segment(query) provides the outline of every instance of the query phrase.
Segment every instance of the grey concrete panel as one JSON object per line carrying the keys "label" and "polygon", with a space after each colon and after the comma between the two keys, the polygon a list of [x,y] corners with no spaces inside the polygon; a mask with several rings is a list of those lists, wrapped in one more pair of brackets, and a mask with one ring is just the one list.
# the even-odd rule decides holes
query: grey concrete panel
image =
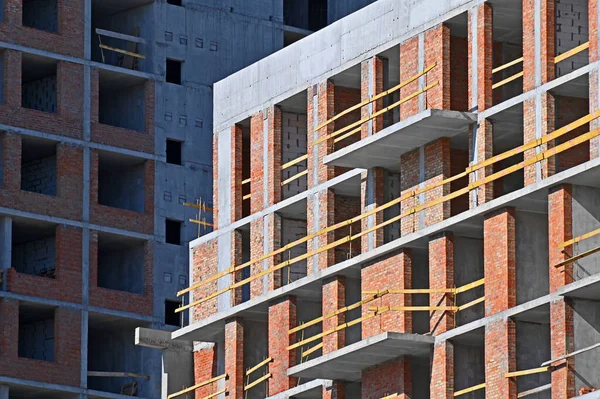
{"label": "grey concrete panel", "polygon": [[[573,317],[574,335],[574,350],[576,351],[590,346],[600,342],[600,301],[596,301],[579,299],[574,299],[572,302],[574,313]],[[589,351],[582,353],[574,357],[575,383],[577,392],[584,387],[598,387],[600,384],[600,373],[598,373],[598,364],[600,364],[600,349],[594,349]]]}
{"label": "grey concrete panel", "polygon": [[[526,370],[540,367],[541,364],[551,358],[550,349],[550,331],[549,318],[542,323],[535,323],[519,321],[516,322],[516,355],[517,365],[516,370]],[[531,374],[517,378],[517,388],[518,392],[522,392],[537,388],[550,383],[550,373]],[[544,391],[532,397],[540,399],[550,398],[550,391]]]}
{"label": "grey concrete panel", "polygon": [[[483,239],[470,238],[459,236],[454,236],[454,273],[455,285],[459,287],[474,282],[484,277]],[[463,325],[480,318],[484,316],[484,308],[483,304],[479,304],[461,311],[456,314],[456,325]],[[463,305],[476,299],[484,296],[484,287],[482,286],[457,295],[455,304],[458,306]]]}
{"label": "grey concrete panel", "polygon": [[322,395],[323,389],[331,386],[331,380],[316,379],[311,381],[304,383],[282,393],[265,398],[268,399],[286,399],[290,398],[315,399],[321,399]]}
{"label": "grey concrete panel", "polygon": [[[471,387],[485,382],[485,359],[483,341],[480,345],[472,345],[454,344],[454,390],[457,391]],[[478,390],[468,395],[474,399],[481,399],[485,398],[485,390]]]}
{"label": "grey concrete panel", "polygon": [[548,256],[548,216],[544,213],[533,213],[517,211],[515,216],[516,238],[516,264],[517,304],[524,303],[549,293]]}
{"label": "grey concrete panel", "polygon": [[[573,232],[573,238],[595,230],[600,228],[600,190],[596,188],[587,186],[575,186],[573,189],[573,208],[572,206],[573,218],[572,224]],[[594,254],[576,261],[573,265],[574,279],[580,279],[600,272],[600,258],[598,254]],[[575,255],[596,248],[600,246],[600,236],[595,236],[579,242],[573,246],[573,255]]]}

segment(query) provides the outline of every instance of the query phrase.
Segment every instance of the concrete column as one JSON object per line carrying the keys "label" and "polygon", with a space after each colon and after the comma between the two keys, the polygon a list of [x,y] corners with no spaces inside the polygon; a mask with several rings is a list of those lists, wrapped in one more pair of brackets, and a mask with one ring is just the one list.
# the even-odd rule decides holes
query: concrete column
{"label": "concrete column", "polygon": [[453,399],[454,385],[454,348],[452,343],[448,341],[444,341],[435,345],[433,351],[431,367],[430,398],[435,399]]}
{"label": "concrete column", "polygon": [[296,365],[296,350],[287,350],[288,346],[296,342],[296,334],[288,334],[289,330],[297,326],[297,320],[296,297],[291,296],[282,298],[269,305],[269,313],[268,318],[269,328],[268,345],[269,357],[273,358],[273,362],[269,366],[269,370],[272,376],[269,380],[269,385],[268,396],[275,395],[290,389],[296,385],[296,378],[287,376],[287,369]]}
{"label": "concrete column", "polygon": [[6,292],[7,288],[7,270],[11,267],[12,251],[12,218],[8,216],[0,217],[0,246],[0,259],[2,271],[3,272],[1,290]]}
{"label": "concrete column", "polygon": [[[549,253],[550,292],[554,292],[564,285],[573,282],[573,264],[568,264],[559,268],[553,266],[570,257],[573,253],[573,247],[569,246],[562,249],[558,248],[559,244],[572,238],[572,209],[573,205],[572,186],[568,185],[562,185],[551,190],[548,197]],[[574,351],[574,311],[569,300],[564,298],[550,302],[550,327],[551,357],[555,358]],[[552,398],[575,397],[575,375],[573,369],[568,367],[565,361],[552,371]]]}
{"label": "concrete column", "polygon": [[535,88],[554,79],[555,33],[554,20],[555,22],[554,5],[555,0],[523,0],[522,6],[523,16],[523,58],[524,56],[523,69],[524,74],[523,81],[524,87],[523,91],[526,92]]}
{"label": "concrete column", "polygon": [[225,372],[228,376],[226,387],[229,397],[236,398],[242,398],[244,395],[244,329],[241,318],[234,318],[226,321],[225,330]]}
{"label": "concrete column", "polygon": [[[322,293],[322,315],[324,316],[346,306],[346,282],[344,276],[337,276],[323,282]],[[346,330],[344,329],[323,337],[323,346],[322,353],[326,354],[342,348],[346,345]],[[346,321],[345,313],[333,317],[325,318],[322,323],[322,331],[328,331],[342,324]]]}
{"label": "concrete column", "polygon": [[[533,140],[541,138],[555,130],[555,103],[554,96],[550,93],[539,93],[532,99],[524,101],[524,132],[523,143],[527,143]],[[555,174],[556,170],[556,156],[552,156],[534,164],[524,168],[524,186],[530,185]],[[529,159],[540,153],[552,148],[554,145],[552,141],[524,152],[524,159]]]}
{"label": "concrete column", "polygon": [[470,67],[469,82],[469,98],[470,104],[469,108],[481,112],[493,105],[492,88],[492,66],[493,52],[492,23],[492,6],[488,3],[483,3],[470,10],[468,16],[469,33],[468,62]]}
{"label": "concrete column", "polygon": [[516,306],[516,263],[515,212],[514,208],[504,208],[484,216],[484,251],[485,299],[485,317],[489,316]]}
{"label": "concrete column", "polygon": [[[361,62],[361,100],[365,101],[384,91],[384,60],[376,56]],[[368,212],[384,202],[384,171],[380,168],[372,168],[362,174],[361,187],[361,191],[362,213]],[[361,239],[361,245],[363,253],[373,249],[383,244],[384,238],[384,230],[380,229],[364,235]],[[383,115],[382,115],[362,125],[361,136],[363,139],[378,132],[383,129],[384,121]],[[361,225],[363,230],[371,228],[383,222],[383,211],[362,220]],[[383,108],[383,99],[374,102],[362,108],[361,115],[363,119],[369,116]]]}
{"label": "concrete column", "polygon": [[[454,287],[454,243],[452,233],[444,232],[429,238],[429,287],[432,289],[445,289]],[[438,335],[451,329],[454,328],[454,313],[449,311],[430,311],[430,330],[433,335]],[[454,306],[454,299],[450,294],[444,293],[430,293],[430,306]]]}

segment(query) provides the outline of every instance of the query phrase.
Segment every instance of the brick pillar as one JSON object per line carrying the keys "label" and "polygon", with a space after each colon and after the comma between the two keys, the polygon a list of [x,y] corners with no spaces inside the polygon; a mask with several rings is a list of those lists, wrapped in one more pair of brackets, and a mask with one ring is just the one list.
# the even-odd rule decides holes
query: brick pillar
{"label": "brick pillar", "polygon": [[[315,233],[327,227],[335,224],[335,195],[333,191],[329,189],[325,189],[309,196],[307,203],[308,204],[307,215],[307,234]],[[319,270],[327,268],[335,263],[335,251],[333,249],[321,252],[307,259],[307,274],[312,274]],[[322,234],[307,242],[307,251],[311,252],[323,247],[335,241],[335,231]]]}
{"label": "brick pillar", "polygon": [[[560,287],[573,282],[573,264],[568,264],[559,268],[553,266],[573,255],[572,245],[559,250],[558,246],[563,242],[572,239],[572,186],[564,185],[553,188],[549,194],[548,201],[549,235],[549,262],[550,292],[556,292]],[[574,338],[573,309],[569,300],[563,297],[550,303],[550,324],[551,358],[556,358],[574,351]],[[572,369],[568,368],[566,362],[553,364],[558,368],[552,371],[552,398],[575,397],[575,375]]]}
{"label": "brick pillar", "polygon": [[[539,0],[540,8],[536,10],[536,3],[538,0],[523,0],[522,4],[523,18],[523,66],[524,78],[523,76],[524,93],[530,90],[554,79],[554,73],[555,35],[554,22],[555,18],[554,11],[554,0]],[[536,26],[536,14],[539,14],[540,25]],[[536,32],[539,32],[539,43],[536,43]],[[536,63],[541,67],[539,71],[536,70]]]}
{"label": "brick pillar", "polygon": [[14,50],[5,50],[4,53],[4,100],[6,104],[12,108],[21,108],[22,102],[22,53]]}
{"label": "brick pillar", "polygon": [[[429,238],[429,285],[431,289],[445,289],[454,287],[454,243],[452,233],[444,232]],[[445,311],[432,311],[430,314],[430,330],[433,335],[438,335],[451,329],[454,328],[454,316],[453,312]],[[454,298],[449,293],[430,293],[430,306],[454,306]]]}
{"label": "brick pillar", "polygon": [[[599,54],[598,23],[600,10],[598,6],[598,0],[588,0],[588,19],[590,48],[589,49],[589,62],[592,63],[597,61],[600,59]],[[599,78],[598,71],[595,70],[590,73],[589,84],[589,109],[590,113],[597,111],[600,107],[599,84]],[[600,156],[600,138],[597,137],[590,140],[590,159]],[[597,120],[590,122],[590,131],[596,129],[600,126]]]}
{"label": "brick pillar", "polygon": [[[361,287],[363,291],[381,291],[387,289],[399,290],[412,288],[412,249],[404,248],[396,251],[385,258],[366,265],[361,269]],[[383,332],[412,332],[412,312],[393,311],[384,313],[371,319],[362,322],[362,339],[377,335]],[[362,316],[370,315],[369,307],[376,306],[411,306],[411,295],[405,294],[389,294],[381,298],[368,303],[362,306]],[[362,299],[366,299],[365,294]]]}
{"label": "brick pillar", "polygon": [[[493,156],[493,127],[492,122],[488,119],[484,119],[479,123],[472,126],[469,136],[469,157],[471,166],[480,163]],[[494,198],[494,188],[495,182],[491,182],[483,185],[470,192],[470,199],[469,203],[471,209],[477,206],[490,201]],[[473,183],[493,174],[493,164],[486,167],[480,168],[469,174],[469,181]]]}
{"label": "brick pillar", "polygon": [[[250,245],[251,259],[256,259],[281,247],[281,216],[275,213],[271,213],[251,222],[250,229]],[[256,279],[250,282],[250,289],[252,298],[262,295],[281,286],[281,268],[264,276]],[[278,264],[281,262],[281,255],[276,255],[262,261],[257,262],[250,266],[251,272],[251,277]]]}
{"label": "brick pillar", "polygon": [[268,395],[270,396],[278,394],[296,386],[296,378],[287,376],[287,369],[296,365],[296,350],[287,350],[288,346],[296,342],[296,334],[288,334],[289,330],[297,326],[296,313],[296,297],[291,296],[278,299],[275,303],[270,304],[268,317],[269,329],[268,335],[269,353],[269,357],[273,358],[273,362],[269,366],[269,370],[272,376],[269,380],[269,386]]}
{"label": "brick pillar", "polygon": [[2,137],[3,142],[2,149],[2,166],[3,170],[2,181],[2,187],[6,189],[15,190],[20,190],[21,184],[21,163],[22,141],[21,136],[13,133],[5,132]]}
{"label": "brick pillar", "polygon": [[453,344],[449,341],[443,341],[434,346],[431,365],[430,399],[453,399],[454,387],[454,349]]}
{"label": "brick pillar", "polygon": [[83,87],[78,82],[83,82],[83,66],[68,62],[62,61],[57,62],[57,97],[58,113],[63,117],[73,120],[81,120],[83,111],[83,103],[81,99],[83,96]]}
{"label": "brick pillar", "polygon": [[484,225],[484,246],[485,300],[485,316],[489,316],[516,306],[516,251],[515,228],[515,208],[504,208],[485,216]]}
{"label": "brick pillar", "polygon": [[226,321],[225,330],[225,372],[228,376],[226,384],[226,388],[228,392],[228,396],[232,398],[242,398],[244,395],[244,329],[241,318],[234,318]]}
{"label": "brick pillar", "polygon": [[[554,96],[550,93],[545,93],[524,102],[524,134],[523,143],[527,143],[531,141],[553,132],[555,129],[555,103]],[[556,157],[552,156],[534,164],[524,168],[524,184],[527,186],[555,174],[556,166]],[[543,152],[553,147],[553,142],[549,142],[545,144],[524,152],[524,159],[528,159],[535,156],[538,153]],[[541,102],[541,117],[537,119],[536,104],[537,101]]]}
{"label": "brick pillar", "polygon": [[408,399],[412,397],[412,370],[409,358],[403,357],[402,358],[386,362],[369,368],[362,371],[361,399],[379,399],[383,397],[397,393],[399,398],[404,399]]}
{"label": "brick pillar", "polygon": [[[202,343],[200,348],[195,349],[193,357],[194,365],[194,380],[196,384],[206,381],[217,376],[217,351],[214,343]],[[195,398],[200,399],[208,396],[219,390],[215,388],[215,384],[210,384],[195,390]]]}
{"label": "brick pillar", "polygon": [[[468,83],[470,110],[477,109],[479,113],[493,105],[492,88],[492,64],[493,60],[492,15],[492,6],[488,3],[484,3],[470,10],[468,16],[469,39],[468,54],[468,63],[471,71],[468,75],[469,85]],[[476,32],[472,31],[474,26],[476,26]],[[476,21],[472,20],[476,17]]]}
{"label": "brick pillar", "polygon": [[333,381],[330,387],[323,387],[323,391],[322,396],[323,399],[345,399],[346,395],[345,389],[345,385],[343,382]]}
{"label": "brick pillar", "polygon": [[[323,281],[322,292],[322,315],[324,316],[346,306],[346,282],[344,276],[337,276]],[[322,353],[325,354],[339,349],[345,347],[345,336],[346,330],[344,329],[323,337],[323,346]],[[346,322],[345,313],[336,316],[324,319],[322,323],[322,331],[324,332],[334,328]]]}
{"label": "brick pillar", "polygon": [[[243,174],[243,135],[242,128],[236,125],[231,128],[231,193],[230,197],[231,209],[231,221],[234,222],[242,218],[243,210],[243,192],[242,188]],[[216,205],[219,201],[215,200],[212,202]],[[214,184],[216,190],[218,185],[219,184]],[[215,140],[217,140],[218,135],[215,135]],[[213,169],[218,171],[218,166]],[[218,165],[217,160],[213,164]],[[213,220],[217,220],[215,216]],[[213,180],[216,182],[219,180]]]}
{"label": "brick pillar", "polygon": [[[516,306],[516,265],[515,212],[514,208],[505,208],[486,215],[484,221],[485,311],[485,315],[489,316]],[[485,353],[486,397],[495,398],[516,399],[517,391],[516,380],[503,377],[505,373],[516,370],[516,333],[514,320],[497,320],[485,328]]]}
{"label": "brick pillar", "polygon": [[22,0],[6,0],[4,3],[5,18],[5,22],[13,26],[17,27],[22,26]]}
{"label": "brick pillar", "polygon": [[[362,173],[361,188],[361,206],[363,214],[384,203],[384,171],[380,168],[372,168],[367,171]],[[361,62],[361,101],[367,100],[384,91],[384,61],[380,58],[376,56]],[[379,229],[361,237],[361,242],[362,254],[383,244],[384,238],[384,229]],[[383,129],[384,121],[383,115],[382,115],[362,125],[361,136],[363,139],[378,132]],[[361,227],[363,231],[379,224],[383,222],[383,212],[378,212],[377,214],[369,216],[361,221]],[[360,116],[364,119],[383,108],[383,99],[374,102],[362,108]]]}

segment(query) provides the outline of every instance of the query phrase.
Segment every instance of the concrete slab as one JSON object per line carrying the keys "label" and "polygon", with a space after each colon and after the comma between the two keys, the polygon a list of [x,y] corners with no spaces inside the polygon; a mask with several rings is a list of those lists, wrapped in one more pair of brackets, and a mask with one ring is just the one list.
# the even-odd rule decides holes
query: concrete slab
{"label": "concrete slab", "polygon": [[474,113],[430,109],[399,122],[371,136],[324,157],[324,163],[331,165],[365,169],[375,167],[381,167],[395,171],[400,171],[400,155],[442,137],[453,137],[462,133],[468,134],[469,126],[477,121],[477,117]]}
{"label": "concrete slab", "polygon": [[427,336],[416,334],[386,332],[359,342],[288,369],[288,376],[312,378],[323,377],[334,380],[353,381],[361,381],[362,370],[401,356],[429,357],[435,340],[434,336]]}
{"label": "concrete slab", "polygon": [[322,397],[323,388],[329,388],[332,384],[332,380],[315,379],[286,391],[279,394],[268,397],[265,399],[286,399],[290,398],[313,399],[321,399]]}

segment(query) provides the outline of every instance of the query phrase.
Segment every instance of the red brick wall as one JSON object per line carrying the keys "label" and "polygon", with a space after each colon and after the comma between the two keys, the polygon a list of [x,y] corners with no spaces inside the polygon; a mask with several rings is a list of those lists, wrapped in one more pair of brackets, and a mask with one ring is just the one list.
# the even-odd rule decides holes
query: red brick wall
{"label": "red brick wall", "polygon": [[517,399],[517,378],[506,378],[504,373],[517,371],[516,350],[516,328],[515,321],[510,319],[496,321],[488,325],[485,330],[485,379],[486,385],[485,398],[510,399]]}
{"label": "red brick wall", "polygon": [[[333,208],[335,213],[334,220],[336,224],[360,215],[361,211],[361,199],[358,197],[335,195],[334,204]],[[340,245],[335,248],[335,263],[339,263],[348,259],[349,255],[353,257],[361,253],[361,239],[356,239],[351,242]],[[358,234],[361,230],[361,221],[356,221],[350,226],[341,227],[335,230],[334,235],[336,241],[348,236]]]}
{"label": "red brick wall", "polygon": [[14,50],[5,50],[3,54],[4,60],[4,91],[5,101],[0,106],[0,123],[33,130],[75,138],[82,139],[83,109],[83,66],[63,61],[57,62],[57,113],[50,113],[22,107],[22,53]]}
{"label": "red brick wall", "polygon": [[153,80],[147,80],[145,84],[145,130],[142,132],[108,125],[100,123],[99,118],[99,102],[100,78],[98,69],[92,67],[91,78],[91,139],[93,142],[100,143],[122,148],[149,153],[154,153],[154,115],[155,93],[155,85]]}
{"label": "red brick wall", "polygon": [[[429,245],[429,289],[445,289],[454,287],[454,243],[452,233],[442,233],[430,238]],[[437,311],[430,312],[430,329],[433,335],[438,335],[454,328],[454,316],[453,312]],[[430,306],[454,306],[454,300],[450,295],[442,293],[430,293]]]}
{"label": "red brick wall", "polygon": [[58,32],[54,33],[22,26],[22,0],[4,0],[4,20],[0,22],[0,41],[18,44],[29,47],[76,57],[83,58],[84,46],[84,2],[77,0],[58,0]]}
{"label": "red brick wall", "polygon": [[453,399],[454,385],[454,347],[452,343],[448,341],[444,341],[434,346],[431,370],[430,391],[430,397],[437,399]]}
{"label": "red brick wall", "polygon": [[90,281],[89,296],[91,305],[104,308],[142,314],[151,316],[153,313],[153,258],[154,244],[150,242],[146,242],[144,246],[144,264],[143,287],[143,295],[123,291],[115,290],[98,286],[98,231],[90,231],[90,258],[89,263]]}
{"label": "red brick wall", "polygon": [[[209,344],[210,346],[194,352],[194,380],[196,384],[210,379],[217,376],[217,344]],[[204,398],[218,391],[217,386],[218,382],[215,382],[195,390],[195,398],[200,399]]]}
{"label": "red brick wall", "polygon": [[77,220],[81,220],[82,209],[83,153],[82,149],[61,143],[57,145],[57,196],[53,196],[25,191],[21,191],[21,173],[22,135],[10,133],[4,133],[2,137],[3,142],[2,151],[2,164],[3,168],[2,185],[0,192],[0,205],[10,208],[34,213]]}
{"label": "red brick wall", "polygon": [[60,307],[55,310],[54,334],[55,346],[55,360],[52,362],[18,357],[18,349],[19,301],[12,299],[5,298],[0,301],[0,372],[3,376],[63,385],[80,387],[81,329],[81,314],[77,311]]}
{"label": "red brick wall", "polygon": [[[542,73],[541,78],[541,85],[554,79],[555,28],[554,25],[555,16],[554,11],[554,4],[555,0],[541,0],[541,31],[540,29],[542,47],[540,56]],[[535,37],[535,4],[536,0],[523,0],[522,4],[523,14],[523,57],[524,55],[523,70],[524,74],[523,81],[523,91],[529,91],[535,87],[535,58],[536,54]]]}
{"label": "red brick wall", "polygon": [[[476,151],[478,164],[493,156],[493,126],[490,120],[485,119],[477,127],[476,133],[477,137],[473,137],[473,129],[469,134],[469,149],[470,159],[475,159],[473,151]],[[488,202],[494,198],[494,188],[498,181],[484,184],[476,190],[477,200],[478,205]],[[494,173],[494,164],[486,167],[478,169],[476,173],[470,173],[469,178],[470,182],[478,181]],[[477,146],[474,148],[473,142],[474,138],[477,142]],[[472,207],[471,201],[468,205]]]}
{"label": "red brick wall", "polygon": [[[541,134],[545,135],[555,130],[555,101],[554,96],[550,93],[544,93],[541,95],[542,107],[542,119]],[[524,134],[523,143],[527,143],[536,139],[536,110],[535,99],[524,101]],[[554,156],[540,162],[541,166],[541,179],[546,178],[555,174],[556,166],[556,157]],[[526,186],[536,182],[536,164],[524,167],[524,183]],[[524,160],[536,156],[536,148],[524,151]],[[553,142],[539,146],[541,152],[553,147]]]}
{"label": "red brick wall", "polygon": [[[477,87],[478,91],[477,96],[477,109],[480,112],[492,106],[492,70],[493,54],[494,48],[492,38],[492,30],[493,26],[492,15],[492,7],[489,3],[485,3],[478,6],[469,13],[469,19],[468,23],[469,29],[469,46],[468,50],[469,66],[471,65],[473,56],[473,51],[472,47],[473,41],[471,26],[472,18],[477,18]],[[471,103],[472,92],[474,85],[471,74],[468,75],[468,102]]]}
{"label": "red brick wall", "polygon": [[[339,86],[335,86],[334,93],[334,110],[336,115],[361,102],[361,90],[356,88],[343,87]],[[351,124],[361,120],[361,110],[356,110],[338,119],[331,124],[334,125],[334,130],[337,131]],[[361,136],[361,133],[356,133],[351,136],[333,145],[335,150],[345,147],[360,140]],[[349,169],[340,167],[335,167],[336,175],[338,175]],[[341,135],[343,135],[355,129],[356,127],[348,130]],[[341,136],[339,134],[336,138]]]}
{"label": "red brick wall", "polygon": [[[451,176],[454,176],[465,171],[465,170],[469,165],[469,156],[468,151],[464,151],[459,149],[451,149]],[[451,205],[451,215],[454,216],[469,209],[469,195],[465,194],[450,201]],[[450,183],[450,191],[454,192],[466,187],[470,181],[467,175],[465,177],[455,180]]]}
{"label": "red brick wall", "polygon": [[226,386],[228,392],[228,396],[234,398],[242,398],[244,395],[244,343],[244,328],[241,319],[235,318],[226,322],[225,327],[225,372],[228,376]]}
{"label": "red brick wall", "polygon": [[412,369],[409,359],[403,357],[399,359],[386,362],[366,369],[362,371],[361,399],[378,399],[396,393],[400,399],[408,399],[412,397]]}
{"label": "red brick wall", "polygon": [[269,334],[268,338],[269,348],[269,357],[273,358],[273,362],[269,364],[269,370],[272,376],[269,380],[269,395],[274,395],[285,391],[296,386],[296,377],[287,377],[287,369],[296,365],[296,350],[287,351],[287,347],[296,341],[296,334],[288,334],[289,330],[297,326],[296,314],[296,297],[284,297],[269,306]]}
{"label": "red brick wall", "polygon": [[154,222],[154,161],[150,160],[145,160],[144,181],[144,213],[98,204],[99,177],[99,154],[97,150],[92,150],[91,156],[90,187],[90,219],[92,223],[133,231],[149,234],[153,234]]}
{"label": "red brick wall", "polygon": [[9,268],[7,274],[7,288],[9,292],[26,295],[48,298],[61,301],[81,303],[81,282],[82,276],[81,271],[82,251],[82,233],[80,228],[63,225],[56,226],[56,275],[55,279],[44,277],[18,273],[14,267]]}
{"label": "red brick wall", "polygon": [[[250,259],[256,259],[281,247],[281,218],[277,213],[272,213],[262,218],[252,221],[250,225]],[[270,268],[281,263],[281,255],[272,256],[265,260],[255,263],[250,266],[251,276],[255,276],[267,268]],[[265,292],[263,278],[258,278],[250,282],[250,292],[251,298],[262,296]],[[271,291],[281,286],[281,269],[279,269],[267,274],[268,284],[267,290]],[[269,243],[269,251],[265,252],[264,247],[265,241]],[[268,233],[265,235],[264,226],[265,221],[268,223]]]}
{"label": "red brick wall", "polygon": [[[587,115],[590,111],[589,100],[585,98],[555,96],[556,118],[556,128],[560,128],[574,121]],[[586,141],[567,150],[557,155],[556,164],[556,171],[560,172],[590,160],[590,141]],[[556,140],[556,145],[563,143],[589,131],[590,129],[590,123],[585,125],[570,132],[562,136]]]}
{"label": "red brick wall", "polygon": [[469,111],[469,62],[469,54],[468,41],[466,38],[454,37],[450,37],[450,69],[451,76],[450,85],[451,89],[450,98],[450,109],[457,111]]}
{"label": "red brick wall", "polygon": [[[346,305],[346,280],[344,276],[337,276],[323,282],[322,291],[322,315],[325,316],[342,308]],[[322,341],[323,343],[322,353],[326,354],[342,348],[346,345],[346,330],[343,329],[323,337]],[[342,313],[336,316],[324,319],[322,323],[322,332],[328,331],[346,322],[346,313]]]}

